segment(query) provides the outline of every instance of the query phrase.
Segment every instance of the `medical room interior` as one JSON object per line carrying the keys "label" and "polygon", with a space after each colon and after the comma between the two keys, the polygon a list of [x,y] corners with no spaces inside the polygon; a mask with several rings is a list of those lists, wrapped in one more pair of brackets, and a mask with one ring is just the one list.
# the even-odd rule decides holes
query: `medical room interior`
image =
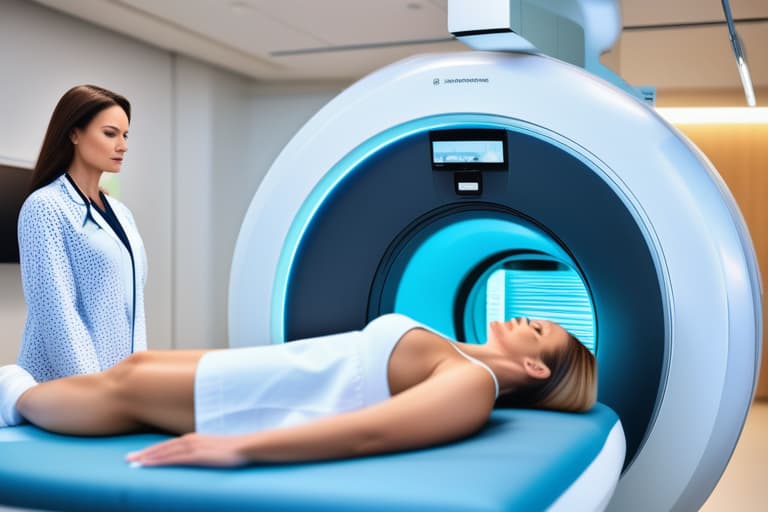
{"label": "medical room interior", "polygon": [[[584,414],[513,411],[493,418],[477,438],[416,452],[325,463],[250,467],[235,472],[177,468],[128,469],[118,454],[145,438],[60,438],[29,425],[0,429],[0,510],[410,510],[648,510],[759,511],[768,503],[768,366],[762,346],[765,332],[768,249],[768,0],[0,0],[0,366],[16,363],[27,315],[16,237],[18,215],[53,107],[64,91],[77,84],[95,84],[123,94],[131,101],[130,150],[119,174],[104,175],[101,188],[131,208],[149,259],[144,302],[149,349],[218,349],[275,343],[357,329],[382,313],[405,313],[458,340],[480,344],[486,319],[545,314],[572,330],[598,359],[598,411]],[[529,464],[529,438],[537,433],[545,448],[541,464]]]}

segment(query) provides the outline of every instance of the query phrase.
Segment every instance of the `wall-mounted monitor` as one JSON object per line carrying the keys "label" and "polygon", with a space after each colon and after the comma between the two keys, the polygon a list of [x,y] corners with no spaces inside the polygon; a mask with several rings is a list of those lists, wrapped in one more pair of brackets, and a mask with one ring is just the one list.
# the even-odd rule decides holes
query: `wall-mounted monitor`
{"label": "wall-mounted monitor", "polygon": [[17,226],[20,209],[28,193],[32,174],[31,169],[10,166],[0,165],[0,263],[19,263],[19,252],[17,236]]}
{"label": "wall-mounted monitor", "polygon": [[430,132],[430,140],[432,168],[436,170],[508,170],[508,160],[507,135],[506,130],[482,129],[461,129],[459,130],[439,130]]}

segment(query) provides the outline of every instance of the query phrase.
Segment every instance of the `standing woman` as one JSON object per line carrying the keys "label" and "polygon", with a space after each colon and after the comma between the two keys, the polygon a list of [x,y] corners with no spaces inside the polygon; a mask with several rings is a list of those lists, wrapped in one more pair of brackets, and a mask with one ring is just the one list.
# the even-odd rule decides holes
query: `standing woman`
{"label": "standing woman", "polygon": [[31,191],[20,211],[18,230],[22,281],[28,312],[18,363],[40,382],[76,374],[92,373],[108,369],[132,353],[147,349],[143,291],[146,278],[146,257],[143,244],[130,211],[116,199],[108,197],[99,189],[99,180],[103,172],[116,173],[120,171],[126,151],[131,105],[123,96],[93,85],[80,85],[67,91],[54,109],[32,177]]}

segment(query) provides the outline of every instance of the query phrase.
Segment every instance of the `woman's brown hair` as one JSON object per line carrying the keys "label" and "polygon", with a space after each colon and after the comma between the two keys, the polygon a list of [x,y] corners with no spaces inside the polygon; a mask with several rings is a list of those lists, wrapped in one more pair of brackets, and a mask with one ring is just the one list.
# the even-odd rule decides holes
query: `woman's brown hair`
{"label": "woman's brown hair", "polygon": [[550,377],[542,380],[532,379],[530,385],[524,388],[500,397],[497,401],[498,407],[523,407],[549,409],[572,412],[584,412],[592,408],[596,400],[597,392],[597,365],[595,356],[574,336],[569,333],[565,348],[555,352],[542,354],[542,360],[550,369]]}
{"label": "woman's brown hair", "polygon": [[52,182],[64,173],[71,163],[74,156],[74,148],[70,138],[74,129],[84,129],[98,113],[105,109],[116,105],[121,107],[125,112],[130,123],[130,104],[126,98],[109,90],[93,85],[79,85],[68,90],[59,101],[54,110],[35,166],[31,180],[30,193]]}

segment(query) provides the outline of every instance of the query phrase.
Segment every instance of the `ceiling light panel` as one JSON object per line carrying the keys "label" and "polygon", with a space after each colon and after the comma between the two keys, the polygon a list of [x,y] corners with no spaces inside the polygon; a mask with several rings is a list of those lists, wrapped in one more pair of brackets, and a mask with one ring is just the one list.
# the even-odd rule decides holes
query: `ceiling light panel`
{"label": "ceiling light panel", "polygon": [[[653,85],[659,88],[742,88],[736,68],[726,25],[708,27],[634,31],[625,31],[622,35],[619,48],[620,56],[620,75],[632,85]],[[739,25],[738,29],[746,51],[753,83],[757,86],[768,87],[768,60],[764,57],[768,44],[768,23]]]}

